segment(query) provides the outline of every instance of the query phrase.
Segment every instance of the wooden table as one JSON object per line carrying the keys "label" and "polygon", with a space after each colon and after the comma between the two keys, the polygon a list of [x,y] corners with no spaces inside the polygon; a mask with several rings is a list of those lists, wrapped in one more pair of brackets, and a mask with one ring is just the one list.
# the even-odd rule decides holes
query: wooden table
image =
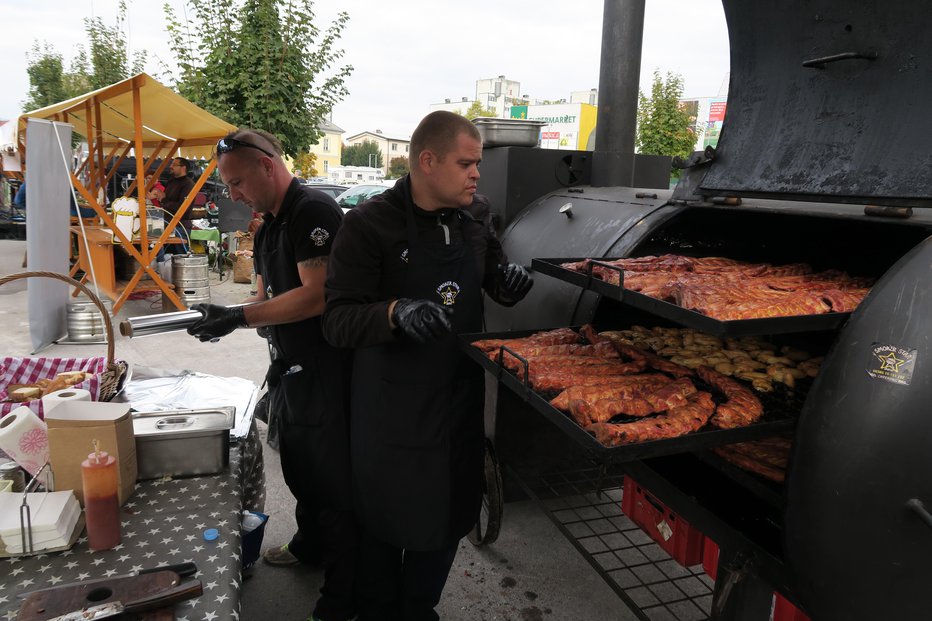
{"label": "wooden table", "polygon": [[[98,288],[114,301],[118,299],[121,287],[117,284],[115,271],[114,248],[121,245],[113,242],[113,234],[109,228],[100,226],[84,226],[84,232],[87,238],[87,245],[83,242],[81,226],[70,226],[70,232],[77,238],[78,254],[78,259],[71,271],[72,278],[80,270],[84,272],[81,282],[85,282],[91,278],[91,268],[93,264],[93,277]],[[164,244],[181,244],[185,241],[178,237],[169,237]]]}

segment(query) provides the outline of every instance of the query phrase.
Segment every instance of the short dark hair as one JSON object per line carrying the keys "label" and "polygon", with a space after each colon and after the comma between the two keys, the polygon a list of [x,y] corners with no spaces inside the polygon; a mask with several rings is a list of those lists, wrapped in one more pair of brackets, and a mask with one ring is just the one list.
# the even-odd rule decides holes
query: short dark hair
{"label": "short dark hair", "polygon": [[187,158],[181,157],[175,157],[174,160],[184,167],[186,172],[190,172],[191,168],[191,162]]}
{"label": "short dark hair", "polygon": [[280,140],[275,136],[267,131],[245,127],[241,127],[231,132],[224,137],[226,139],[234,139],[244,141],[269,150],[282,157],[284,151]]}
{"label": "short dark hair", "polygon": [[452,150],[458,135],[465,134],[481,142],[481,137],[475,125],[464,117],[455,113],[446,111],[435,111],[424,117],[411,136],[410,151],[411,170],[415,168],[414,162],[416,162],[423,151],[428,150],[433,152],[442,160],[448,152]]}

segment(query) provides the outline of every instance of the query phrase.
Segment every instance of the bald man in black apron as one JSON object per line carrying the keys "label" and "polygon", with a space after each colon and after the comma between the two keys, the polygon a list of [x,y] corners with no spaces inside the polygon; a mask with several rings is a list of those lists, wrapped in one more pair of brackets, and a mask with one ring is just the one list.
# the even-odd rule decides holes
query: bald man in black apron
{"label": "bald man in black apron", "polygon": [[487,200],[475,193],[482,145],[474,125],[457,114],[436,111],[423,119],[411,139],[411,173],[386,192],[349,211],[335,240],[328,268],[323,334],[333,346],[355,348],[351,403],[351,452],[354,499],[363,533],[357,580],[359,621],[432,620],[460,540],[475,524],[481,504],[484,436],[482,411],[484,391],[482,369],[467,359],[458,349],[455,333],[482,331],[482,290],[496,302],[510,306],[524,298],[533,283],[524,267],[508,263],[491,225]]}

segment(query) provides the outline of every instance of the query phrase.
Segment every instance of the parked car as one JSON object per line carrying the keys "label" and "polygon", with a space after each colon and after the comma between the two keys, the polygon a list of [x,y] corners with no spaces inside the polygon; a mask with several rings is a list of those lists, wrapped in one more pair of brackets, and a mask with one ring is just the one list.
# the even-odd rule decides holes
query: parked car
{"label": "parked car", "polygon": [[368,199],[385,191],[390,187],[389,185],[373,184],[362,184],[351,187],[341,194],[336,197],[336,201],[345,212]]}
{"label": "parked car", "polygon": [[315,183],[304,183],[309,187],[323,192],[334,198],[335,198],[348,189],[348,186],[333,184],[319,183]]}

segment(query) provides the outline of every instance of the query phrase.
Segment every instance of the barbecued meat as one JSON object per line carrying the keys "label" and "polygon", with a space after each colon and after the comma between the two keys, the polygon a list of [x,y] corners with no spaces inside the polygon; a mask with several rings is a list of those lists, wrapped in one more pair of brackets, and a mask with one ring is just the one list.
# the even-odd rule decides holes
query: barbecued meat
{"label": "barbecued meat", "polygon": [[517,339],[490,339],[474,341],[471,345],[483,351],[497,350],[503,345],[510,347],[525,344],[538,346],[578,343],[579,338],[577,333],[570,328],[560,328],[554,330],[537,333],[528,337]]}
{"label": "barbecued meat", "polygon": [[724,446],[711,449],[716,453],[728,461],[733,463],[741,468],[777,482],[783,482],[785,478],[785,470],[758,460],[736,450],[731,446]]}
{"label": "barbecued meat", "polygon": [[[617,359],[619,355],[609,342],[592,345],[570,344],[548,345],[540,345],[523,343],[516,345],[505,345],[511,351],[528,360],[537,357],[569,356],[601,358],[613,358]],[[503,349],[499,348],[488,352],[489,359],[497,360]],[[503,353],[503,358],[515,360],[517,359],[507,351]]]}
{"label": "barbecued meat", "polygon": [[784,479],[792,441],[790,437],[778,436],[762,440],[746,442],[718,447],[711,449],[718,455],[740,467],[775,481],[782,482]]}
{"label": "barbecued meat", "polygon": [[594,402],[589,402],[577,399],[569,401],[569,409],[574,418],[578,420],[587,420],[591,423],[606,422],[616,416],[623,415],[641,417],[660,412],[671,410],[687,404],[687,396],[696,392],[694,385],[686,377],[676,381],[668,383],[642,396],[618,397],[612,397],[600,399]]}
{"label": "barbecued meat", "polygon": [[791,445],[791,439],[782,437],[726,445],[728,449],[760,462],[776,468],[783,469],[787,467]]}
{"label": "barbecued meat", "polygon": [[607,376],[629,376],[644,370],[643,364],[636,362],[626,363],[607,361],[599,361],[599,364],[572,364],[573,360],[566,364],[552,364],[530,363],[530,384],[538,391],[561,390],[574,385],[583,385],[580,381],[588,377]]}
{"label": "barbecued meat", "polygon": [[844,291],[837,289],[830,289],[822,292],[822,299],[828,303],[834,312],[852,312],[869,292],[870,288],[857,288]]}
{"label": "barbecued meat", "polygon": [[809,264],[799,263],[776,266],[767,263],[753,264],[717,257],[695,258],[671,255],[599,261],[623,270],[623,279],[617,270],[583,261],[563,264],[564,268],[588,273],[590,266],[592,275],[614,284],[622,283],[626,289],[676,304],[722,321],[852,311],[863,298],[872,284],[871,279],[852,277],[838,269],[814,273]]}
{"label": "barbecued meat", "polygon": [[595,436],[603,445],[612,446],[676,437],[698,430],[706,424],[716,408],[710,394],[705,392],[698,392],[689,396],[687,404],[669,411],[668,413],[633,422],[619,424],[607,423],[598,423],[590,425],[587,430]]}
{"label": "barbecued meat", "polygon": [[607,375],[595,375],[586,373],[586,367],[579,367],[576,371],[562,370],[554,372],[548,371],[543,371],[533,377],[531,381],[532,387],[539,392],[546,392],[561,391],[575,387],[611,386],[625,380],[642,377],[641,375],[633,375],[644,368],[627,373],[623,373]]}
{"label": "barbecued meat", "polygon": [[563,411],[569,411],[570,402],[579,401],[591,404],[603,399],[615,398],[619,399],[643,397],[666,385],[671,384],[672,380],[662,374],[642,374],[618,377],[612,377],[611,382],[606,384],[586,385],[576,385],[566,389],[550,401],[551,405]]}
{"label": "barbecued meat", "polygon": [[695,375],[693,370],[681,365],[677,364],[636,347],[612,340],[612,344],[618,353],[623,357],[636,361],[643,361],[646,367],[659,371],[667,373],[676,377],[686,377]]}
{"label": "barbecued meat", "polygon": [[695,370],[699,378],[724,395],[727,401],[717,406],[711,422],[714,426],[724,429],[729,429],[748,425],[759,419],[763,413],[763,407],[759,399],[754,395],[752,391],[737,381],[707,367],[701,366]]}

